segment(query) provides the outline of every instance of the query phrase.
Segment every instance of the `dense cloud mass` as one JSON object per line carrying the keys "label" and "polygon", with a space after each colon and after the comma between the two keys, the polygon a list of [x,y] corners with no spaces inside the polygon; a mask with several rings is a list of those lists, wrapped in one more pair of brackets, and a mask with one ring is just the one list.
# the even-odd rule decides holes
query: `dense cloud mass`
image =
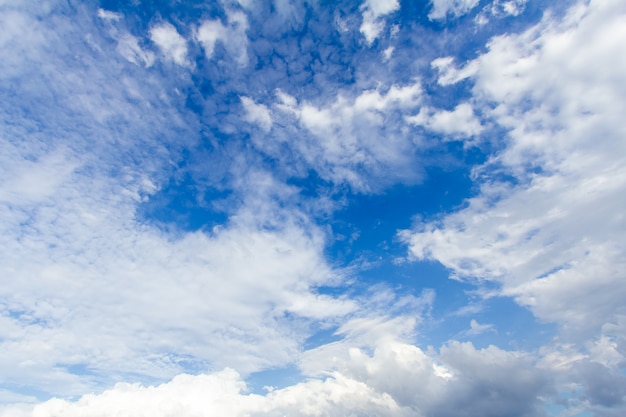
{"label": "dense cloud mass", "polygon": [[440,1],[411,4],[395,0],[341,2],[231,1],[152,3],[49,1],[0,2],[0,330],[0,417],[224,416],[622,416],[626,411],[626,219],[623,213],[626,202],[626,4],[620,0],[568,1],[555,5],[540,0]]}

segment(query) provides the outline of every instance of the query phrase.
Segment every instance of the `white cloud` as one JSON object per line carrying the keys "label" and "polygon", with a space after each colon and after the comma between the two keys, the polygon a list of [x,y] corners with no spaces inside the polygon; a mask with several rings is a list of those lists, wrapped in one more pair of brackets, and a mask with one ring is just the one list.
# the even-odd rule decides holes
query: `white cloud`
{"label": "white cloud", "polygon": [[[623,272],[626,267],[626,218],[622,215],[626,200],[626,150],[623,139],[626,135],[623,119],[626,109],[626,60],[621,50],[626,38],[626,10],[620,1],[594,1],[574,5],[563,18],[547,14],[539,24],[522,33],[499,36],[489,42],[487,52],[456,70],[450,57],[433,61],[433,66],[440,70],[439,83],[445,86],[468,78],[474,84],[472,101],[485,115],[507,131],[503,149],[472,174],[480,186],[478,195],[467,200],[463,209],[401,234],[414,258],[437,260],[450,269],[452,276],[479,284],[491,282],[482,292],[487,296],[495,294],[511,296],[520,304],[528,307],[541,321],[557,323],[560,330],[557,338],[541,350],[540,366],[550,370],[557,380],[556,390],[576,398],[567,404],[568,412],[623,413],[624,401],[623,358],[626,352],[625,300],[626,294]],[[508,181],[493,179],[501,176],[513,179]]]}
{"label": "white cloud", "polygon": [[[310,133],[310,137],[304,136],[290,145],[312,166],[325,178],[337,183],[348,183],[355,189],[361,191],[372,191],[380,185],[373,182],[369,183],[369,178],[378,176],[379,180],[384,179],[376,174],[384,172],[388,180],[410,181],[416,179],[416,172],[412,165],[415,146],[403,117],[416,109],[422,98],[422,90],[419,81],[405,86],[392,85],[385,93],[378,90],[368,90],[351,99],[339,95],[334,102],[324,106],[317,106],[306,102],[297,103],[296,99],[279,91],[277,95],[279,102],[275,107],[286,119],[285,124],[293,122],[288,118],[295,116],[296,122]],[[266,143],[259,143],[260,148],[266,147]]]}
{"label": "white cloud", "polygon": [[383,59],[385,62],[390,60],[392,56],[395,49],[393,46],[390,46],[383,51]]}
{"label": "white cloud", "polygon": [[168,23],[162,23],[155,26],[150,29],[150,38],[159,48],[164,56],[168,59],[179,65],[184,66],[188,65],[187,58],[187,42],[178,32],[175,27]]}
{"label": "white cloud", "polygon": [[[521,304],[529,307],[539,319],[560,323],[563,336],[579,341],[612,335],[624,341],[618,322],[626,312],[622,301],[626,296],[626,288],[621,277],[626,264],[625,241],[626,224],[622,209],[626,204],[626,181],[623,114],[626,110],[626,60],[620,50],[626,36],[626,11],[619,1],[575,5],[561,22],[548,15],[542,22],[521,34],[500,36],[489,42],[489,51],[464,67],[472,67],[475,99],[483,102],[489,116],[508,131],[506,147],[473,174],[480,182],[480,194],[468,200],[465,208],[436,222],[422,224],[418,229],[401,233],[409,244],[411,255],[419,259],[435,259],[450,269],[455,276],[476,282],[493,281],[501,285],[500,293],[512,296]],[[483,180],[495,172],[513,175],[515,183]]]}
{"label": "white cloud", "polygon": [[313,380],[272,392],[264,396],[245,393],[246,386],[237,373],[228,369],[214,374],[193,376],[189,375],[179,375],[168,383],[153,387],[145,387],[137,385],[121,384],[99,395],[88,395],[73,403],[60,400],[52,400],[37,406],[31,414],[37,417],[51,417],[56,415],[90,417],[109,415],[124,416],[148,416],[157,417],[173,415],[188,417],[207,414],[234,416],[315,416],[319,415],[334,416],[342,416],[352,413],[387,416],[408,415],[406,411],[401,409],[388,394],[376,392],[361,382],[337,374],[325,380]]}
{"label": "white cloud", "polygon": [[271,129],[272,125],[272,120],[269,109],[264,105],[255,103],[253,100],[248,97],[240,97],[243,106],[246,113],[244,119],[249,122],[258,124],[266,133]]}
{"label": "white cloud", "polygon": [[456,18],[465,14],[478,5],[479,0],[432,0],[433,9],[428,16],[431,20],[444,19],[449,15],[451,15]]}
{"label": "white cloud", "polygon": [[[127,28],[120,27],[118,22],[123,18],[122,14],[109,11],[102,9],[98,9],[97,13],[98,17],[104,20],[107,24],[110,36],[117,41],[117,50],[126,60],[137,65],[143,65],[149,68],[154,62],[155,58],[154,53],[143,48],[140,44],[140,39],[128,32]],[[91,46],[97,48],[93,42],[91,40]],[[90,41],[90,35],[85,39]]]}
{"label": "white cloud", "polygon": [[[221,228],[187,233],[145,222],[140,212],[171,174],[182,147],[191,146],[198,137],[197,120],[176,110],[178,97],[158,74],[119,60],[106,34],[94,32],[89,47],[82,41],[83,28],[70,17],[60,15],[53,19],[32,19],[28,27],[41,43],[30,43],[30,36],[20,38],[21,25],[9,26],[17,31],[9,44],[0,44],[0,57],[12,56],[15,50],[29,49],[29,53],[11,61],[0,59],[0,68],[11,64],[13,71],[0,71],[0,82],[23,83],[12,78],[14,73],[30,74],[28,87],[12,99],[12,107],[29,112],[0,113],[3,135],[0,139],[0,218],[0,276],[7,278],[0,289],[0,339],[2,383],[51,395],[70,396],[101,389],[115,380],[163,380],[187,369],[202,370],[234,366],[243,374],[262,368],[294,362],[312,321],[332,320],[359,308],[353,300],[319,294],[317,286],[341,284],[343,276],[328,265],[324,257],[325,235],[300,212],[281,206],[293,191],[275,182],[270,175],[247,165],[245,172],[236,174],[235,192],[240,193],[239,206]],[[81,65],[73,65],[76,54],[81,57]],[[133,70],[139,72],[134,79],[128,79]],[[101,65],[109,60],[116,65]]]}
{"label": "white cloud", "polygon": [[247,16],[241,12],[231,12],[227,14],[227,25],[223,24],[220,20],[205,20],[198,29],[196,35],[197,42],[200,42],[205,51],[206,56],[210,59],[213,55],[217,43],[220,42],[232,57],[237,61],[239,65],[246,65],[248,61],[247,49],[248,41],[246,33],[248,26]]}
{"label": "white cloud", "polygon": [[238,373],[230,369],[207,374],[177,376],[169,382],[155,386],[121,383],[103,393],[86,395],[76,401],[52,400],[37,405],[31,415],[35,417],[50,417],[56,415],[90,417],[109,415],[158,417],[174,414],[181,417],[189,417],[205,413],[234,416],[317,416],[321,415],[334,416],[356,415],[460,417],[470,415],[498,416],[505,415],[528,416],[542,415],[538,396],[549,392],[547,372],[533,368],[533,359],[522,353],[505,351],[492,346],[478,350],[470,343],[449,342],[437,354],[433,349],[427,353],[415,346],[401,340],[414,323],[410,317],[387,320],[360,319],[350,322],[341,332],[346,336],[343,340],[319,347],[307,353],[303,363],[306,372],[306,362],[314,361],[313,371],[319,376],[260,395],[247,393],[246,384]]}
{"label": "white cloud", "polygon": [[509,16],[519,16],[525,9],[527,0],[495,0],[490,4],[486,5],[480,13],[476,16],[475,21],[480,25],[484,25],[488,23],[491,17],[499,18]]}
{"label": "white cloud", "polygon": [[480,121],[474,114],[472,106],[467,103],[460,103],[453,111],[441,110],[437,111],[426,107],[422,107],[417,115],[406,117],[407,122],[416,125],[423,126],[431,131],[451,136],[452,138],[461,137],[472,137],[481,133],[483,129]]}
{"label": "white cloud", "polygon": [[438,83],[443,86],[451,85],[475,75],[479,69],[478,61],[472,61],[466,65],[462,69],[458,69],[453,66],[454,61],[454,57],[441,57],[443,58],[438,58],[432,61],[431,66],[439,71]]}
{"label": "white cloud", "polygon": [[[195,361],[201,369],[229,364],[244,372],[289,363],[298,351],[298,343],[307,335],[301,323],[293,328],[283,315],[322,320],[343,315],[356,308],[352,302],[314,294],[313,287],[338,280],[325,264],[322,254],[323,242],[314,230],[305,231],[287,223],[274,232],[260,230],[247,222],[268,221],[259,217],[265,213],[255,201],[254,212],[238,212],[239,221],[210,235],[198,231],[175,240],[133,220],[136,192],[109,183],[109,190],[123,193],[119,198],[89,188],[89,183],[104,181],[100,178],[89,179],[72,176],[54,197],[30,216],[28,229],[19,228],[21,217],[4,216],[2,274],[12,278],[13,284],[3,286],[1,296],[7,303],[4,320],[2,369],[5,378],[62,394],[84,390],[92,377],[77,377],[60,364],[85,366],[105,378],[112,372],[128,372],[158,378],[169,377],[182,369],[179,362]],[[47,379],[36,380],[38,374],[47,375]],[[32,247],[44,246],[33,254]],[[68,195],[80,192],[84,197]]]}
{"label": "white cloud", "polygon": [[361,7],[363,21],[360,28],[360,31],[364,36],[367,42],[370,46],[385,28],[385,23],[382,18],[382,17],[392,13],[400,9],[400,5],[398,0],[365,0]]}
{"label": "white cloud", "polygon": [[139,39],[129,33],[124,33],[119,36],[117,49],[122,56],[129,61],[137,65],[142,64],[149,68],[154,63],[155,57],[151,51],[145,50],[139,45]]}
{"label": "white cloud", "polygon": [[40,160],[34,161],[22,161],[18,149],[4,141],[0,146],[0,152],[3,156],[4,163],[0,170],[2,174],[0,181],[0,202],[25,204],[43,201],[58,192],[59,186],[65,182],[80,165],[77,161],[73,161],[67,157],[68,150],[58,150],[42,156]]}
{"label": "white cloud", "polygon": [[98,17],[105,20],[120,20],[123,16],[122,14],[106,10],[99,8],[97,12]]}
{"label": "white cloud", "polygon": [[470,320],[470,329],[466,330],[463,334],[467,336],[474,336],[482,334],[488,332],[492,332],[496,330],[492,324],[481,324],[474,319]]}

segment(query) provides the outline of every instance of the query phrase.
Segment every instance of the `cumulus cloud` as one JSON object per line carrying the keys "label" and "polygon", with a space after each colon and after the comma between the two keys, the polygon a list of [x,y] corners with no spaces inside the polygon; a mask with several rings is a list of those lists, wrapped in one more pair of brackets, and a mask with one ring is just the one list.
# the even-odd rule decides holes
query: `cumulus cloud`
{"label": "cumulus cloud", "polygon": [[365,0],[361,7],[363,21],[360,27],[360,31],[365,38],[367,43],[370,45],[377,39],[385,27],[385,21],[381,18],[400,9],[400,5],[398,0]]}
{"label": "cumulus cloud", "polygon": [[482,25],[487,24],[491,18],[500,18],[510,16],[519,16],[525,9],[527,0],[494,0],[493,2],[485,6],[481,12],[476,16],[475,20],[477,24]]}
{"label": "cumulus cloud", "polygon": [[[42,40],[40,45],[29,43],[30,53],[15,61],[0,60],[0,67],[10,65],[37,80],[1,112],[0,181],[0,274],[8,280],[0,290],[0,339],[2,383],[26,387],[48,395],[68,396],[91,391],[121,379],[149,381],[167,379],[188,368],[198,371],[235,365],[242,374],[295,361],[312,319],[323,322],[349,313],[358,307],[354,301],[317,293],[318,286],[341,284],[343,274],[328,265],[324,256],[325,234],[296,210],[281,206],[279,195],[292,193],[288,186],[276,183],[269,173],[249,167],[233,187],[241,193],[240,202],[218,228],[193,232],[173,231],[158,222],[148,222],[141,214],[141,207],[151,202],[171,173],[181,147],[191,146],[197,138],[197,120],[176,110],[177,91],[157,74],[115,58],[117,54],[106,33],[91,37],[91,45],[85,45],[77,34],[84,31],[71,17],[62,16],[57,19],[34,19],[30,27]],[[2,87],[22,84],[11,77],[11,71],[0,71]],[[13,55],[13,47],[0,43],[0,56]],[[81,65],[64,65],[72,59],[81,50]],[[19,27],[15,25],[15,45],[20,49]],[[103,55],[117,65],[102,66]],[[72,48],[65,48],[66,41],[78,39]],[[140,71],[136,79],[128,79],[134,71]],[[42,63],[50,63],[42,74]]]}
{"label": "cumulus cloud", "polygon": [[246,32],[248,28],[248,22],[245,13],[238,12],[231,12],[227,14],[227,23],[225,24],[218,20],[206,20],[201,24],[196,33],[196,40],[201,44],[205,51],[206,56],[210,59],[213,56],[217,42],[221,43],[230,55],[237,61],[239,65],[246,65],[248,61],[247,47],[248,43]]}
{"label": "cumulus cloud", "polygon": [[428,16],[431,20],[445,19],[450,15],[455,18],[464,15],[478,5],[479,0],[432,0],[432,10]]}
{"label": "cumulus cloud", "polygon": [[264,105],[255,103],[253,100],[248,97],[241,97],[241,101],[245,111],[245,120],[251,123],[256,123],[266,132],[270,130],[272,126],[272,120],[269,109]]}
{"label": "cumulus cloud", "polygon": [[[505,147],[482,166],[475,169],[474,175],[480,186],[480,194],[466,201],[466,207],[434,222],[420,223],[415,230],[401,232],[413,258],[438,260],[451,271],[453,277],[477,283],[497,283],[496,289],[484,289],[484,295],[500,294],[513,297],[520,305],[527,306],[540,320],[559,324],[560,338],[542,351],[544,365],[558,376],[560,390],[573,393],[584,392],[584,396],[568,403],[571,412],[590,410],[602,416],[608,408],[623,410],[623,373],[626,336],[624,325],[626,288],[622,278],[626,262],[624,234],[626,227],[622,213],[626,194],[625,151],[622,138],[626,135],[621,119],[626,103],[626,62],[619,50],[625,36],[626,10],[618,1],[575,4],[561,21],[549,14],[537,25],[518,35],[505,35],[491,39],[488,52],[456,69],[449,57],[432,62],[440,71],[439,83],[446,86],[467,78],[473,83],[474,98],[492,119],[508,132]],[[503,174],[505,179],[495,181],[494,176]]]}
{"label": "cumulus cloud", "polygon": [[[620,51],[621,43],[626,40],[626,10],[619,1],[593,2],[573,6],[561,21],[548,14],[538,25],[520,34],[496,37],[491,41],[487,52],[463,67],[472,70],[444,78],[450,81],[472,76],[474,98],[483,102],[489,116],[507,131],[506,146],[473,173],[480,186],[478,195],[467,200],[465,207],[436,221],[421,223],[415,229],[400,233],[414,258],[437,260],[449,269],[454,277],[476,283],[497,283],[496,289],[484,290],[486,296],[495,293],[512,297],[542,320],[560,324],[560,344],[569,340],[571,352],[552,356],[567,375],[563,380],[579,380],[580,386],[587,390],[591,403],[621,405],[622,388],[607,390],[604,398],[591,387],[607,386],[601,379],[620,372],[625,340],[623,323],[626,289],[622,277],[626,264],[625,241],[626,223],[622,214],[626,193],[626,182],[623,114],[626,110],[626,61]],[[587,361],[607,362],[614,358],[612,370],[586,365]],[[438,61],[444,69],[450,62]],[[623,381],[615,379],[616,386],[623,386]],[[504,179],[495,180],[496,175],[505,175]]]}
{"label": "cumulus cloud", "polygon": [[150,29],[150,38],[159,48],[164,56],[175,63],[182,66],[188,65],[187,58],[187,42],[170,23],[162,23],[155,26]]}
{"label": "cumulus cloud", "polygon": [[[206,412],[236,416],[307,416],[326,415],[439,416],[456,417],[476,415],[495,416],[507,415],[518,416],[543,416],[537,396],[549,394],[549,378],[547,373],[532,367],[532,358],[519,352],[502,350],[492,346],[478,350],[470,343],[452,342],[435,351],[426,352],[400,339],[415,324],[410,317],[364,323],[359,319],[347,324],[341,332],[347,338],[308,352],[316,363],[314,370],[325,369],[325,374],[263,394],[250,394],[241,376],[231,369],[200,375],[178,375],[169,382],[154,386],[122,383],[100,394],[88,394],[76,401],[54,399],[35,406],[32,412],[23,415],[42,417],[58,415],[87,417],[113,414],[121,416],[149,415],[155,417],[175,414],[181,417],[192,416]],[[371,332],[381,337],[362,337]]]}
{"label": "cumulus cloud", "polygon": [[[154,25],[144,38],[126,27],[122,14],[61,2],[49,8],[14,2],[0,13],[0,89],[9,97],[0,110],[0,276],[8,277],[0,288],[0,401],[19,403],[0,407],[2,417],[143,415],[158,416],[236,415],[543,416],[546,404],[603,416],[622,414],[625,407],[626,290],[623,284],[626,180],[623,118],[625,98],[624,7],[619,0],[578,4],[562,19],[549,14],[528,30],[492,38],[485,51],[468,63],[446,55],[431,64],[439,73],[437,89],[459,101],[443,105],[427,96],[418,80],[393,81],[381,72],[356,70],[348,85],[284,81],[286,87],[268,99],[267,91],[284,82],[253,84],[248,76],[258,68],[245,68],[249,50],[262,55],[271,43],[249,28],[245,13],[228,11],[222,20],[205,20],[192,32],[209,59],[234,59],[243,75],[220,74],[221,65],[208,65],[205,89],[189,77],[188,43],[170,23]],[[425,346],[433,338],[421,331],[435,304],[435,292],[427,289],[419,296],[397,294],[412,291],[379,285],[359,293],[365,281],[344,292],[350,273],[328,259],[330,224],[317,225],[311,212],[344,201],[308,204],[289,180],[316,171],[321,179],[309,184],[335,190],[347,185],[355,192],[382,191],[386,185],[419,181],[422,139],[446,147],[439,136],[419,137],[425,131],[456,140],[481,136],[480,144],[493,153],[471,171],[475,193],[460,208],[415,223],[415,227],[400,233],[413,259],[440,261],[456,278],[477,284],[479,296],[510,296],[541,320],[559,324],[559,334],[530,352],[444,340]],[[160,197],[182,205],[176,191],[192,194],[204,226],[195,230],[144,215]],[[385,17],[399,9],[398,2],[366,1],[353,16],[370,46],[381,35]],[[287,366],[297,368],[299,380],[276,385],[267,394],[252,394],[245,381],[250,373]],[[324,69],[310,69],[317,76],[350,54],[332,57],[330,45],[308,45],[306,35],[291,45],[297,55],[311,47]],[[362,52],[375,61],[413,57],[400,43]],[[456,336],[472,336],[496,332],[491,319],[479,317]],[[165,77],[149,48],[182,67],[176,79]],[[445,316],[475,314],[487,299]],[[449,2],[444,17],[453,15],[471,3]],[[275,60],[292,70],[304,61]],[[289,173],[271,171],[270,164],[285,164]],[[274,3],[280,14],[289,12],[290,4]],[[180,191],[188,176],[194,192]],[[242,1],[251,17],[258,6]],[[320,30],[313,15],[307,30]],[[351,33],[331,34],[347,41]],[[429,54],[414,66],[432,61]],[[271,51],[272,60],[285,51]]]}
{"label": "cumulus cloud", "polygon": [[[477,59],[474,92],[476,97],[498,103],[491,114],[510,131],[508,147],[475,174],[501,168],[519,177],[520,185],[503,182],[485,182],[480,195],[469,200],[466,209],[446,217],[443,222],[424,225],[423,231],[404,233],[414,257],[438,259],[460,277],[470,277],[480,280],[496,280],[504,285],[503,290],[531,308],[542,318],[577,323],[593,305],[598,324],[610,321],[624,288],[618,284],[620,270],[625,260],[621,245],[624,224],[620,214],[624,192],[623,152],[617,151],[624,129],[619,119],[626,96],[621,88],[615,88],[626,63],[616,56],[618,41],[600,42],[596,39],[618,39],[625,34],[621,27],[622,15],[615,13],[611,16],[611,4],[592,3],[583,15],[579,6],[573,9],[563,23],[557,25],[548,18],[538,26],[520,35],[508,35],[492,40],[489,52]],[[589,298],[590,291],[600,286],[614,289]],[[521,107],[522,100],[530,100],[536,104],[530,108]],[[608,19],[603,25],[595,25],[602,18]],[[601,67],[590,62],[605,62]],[[606,313],[599,316],[597,308]],[[562,61],[570,63],[562,68]]]}
{"label": "cumulus cloud", "polygon": [[410,181],[416,177],[415,171],[411,166],[415,145],[406,128],[402,115],[415,110],[422,98],[422,89],[419,82],[402,86],[393,85],[386,91],[373,90],[365,91],[352,99],[339,95],[334,102],[321,106],[317,106],[306,102],[298,103],[296,99],[282,92],[277,93],[279,103],[274,106],[284,116],[295,116],[296,122],[310,133],[310,138],[304,137],[291,145],[301,156],[325,178],[337,183],[348,183],[355,189],[361,191],[371,191],[378,186],[374,183],[368,183],[368,179],[384,171],[392,179]]}
{"label": "cumulus cloud", "polygon": [[475,115],[472,106],[467,103],[461,103],[455,107],[453,111],[441,110],[434,110],[427,107],[422,107],[417,115],[406,117],[407,121],[412,124],[422,126],[434,132],[440,133],[451,136],[452,138],[463,137],[472,137],[481,133],[483,129],[480,121]]}

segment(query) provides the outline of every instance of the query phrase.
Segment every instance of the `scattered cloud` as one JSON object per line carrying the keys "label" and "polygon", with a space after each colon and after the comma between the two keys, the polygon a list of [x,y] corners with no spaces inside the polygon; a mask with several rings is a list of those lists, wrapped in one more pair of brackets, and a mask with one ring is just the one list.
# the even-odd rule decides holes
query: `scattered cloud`
{"label": "scattered cloud", "polygon": [[[101,394],[88,394],[74,402],[54,399],[36,406],[32,415],[42,416],[63,415],[84,417],[115,414],[122,416],[140,415],[146,412],[153,416],[165,416],[175,412],[180,417],[192,416],[202,412],[233,415],[282,415],[305,416],[318,415],[341,416],[352,412],[360,415],[451,416],[481,415],[490,416],[508,415],[525,416],[544,414],[538,406],[537,396],[547,393],[549,379],[546,373],[532,368],[530,359],[516,352],[507,352],[492,346],[478,350],[470,343],[455,342],[443,347],[439,353],[428,354],[413,345],[394,340],[393,332],[388,332],[397,325],[390,322],[384,338],[365,349],[338,345],[331,351],[338,356],[325,356],[327,374],[320,378],[314,378],[261,395],[247,393],[247,385],[238,373],[230,369],[208,374],[177,376],[169,382],[156,386],[121,383]],[[388,326],[381,321],[378,326]]]}
{"label": "scattered cloud", "polygon": [[227,14],[227,23],[225,24],[218,20],[206,20],[201,24],[196,33],[196,39],[202,46],[208,59],[211,59],[214,53],[216,45],[220,43],[239,65],[246,65],[248,61],[247,47],[248,41],[246,34],[248,27],[248,20],[244,13],[238,11],[234,11]]}
{"label": "scattered cloud", "polygon": [[119,20],[123,18],[122,14],[106,10],[100,8],[97,12],[98,17],[105,20]]}
{"label": "scattered cloud", "polygon": [[432,131],[453,137],[471,137],[479,135],[483,129],[480,121],[475,115],[471,105],[467,103],[461,103],[452,111],[443,110],[435,111],[426,107],[422,107],[417,115],[405,117],[407,121],[412,124],[424,127]]}
{"label": "scattered cloud", "polygon": [[416,108],[421,103],[422,91],[420,82],[403,86],[393,85],[386,91],[372,90],[363,92],[352,99],[339,95],[334,102],[319,107],[307,102],[298,103],[295,98],[280,91],[277,94],[279,103],[275,105],[276,109],[284,115],[296,118],[297,124],[303,127],[310,135],[293,144],[299,154],[323,177],[338,183],[347,183],[355,189],[361,191],[374,190],[377,184],[368,182],[368,178],[375,176],[384,171],[400,180],[411,181],[417,176],[410,166],[415,145],[404,129],[402,116]]}
{"label": "scattered cloud", "polygon": [[166,22],[156,25],[150,29],[150,38],[159,48],[164,56],[175,63],[182,66],[188,65],[187,58],[188,49],[186,40],[180,35],[174,26]]}
{"label": "scattered cloud", "polygon": [[445,19],[449,16],[456,18],[465,14],[477,6],[480,0],[432,0],[432,9],[428,16],[431,20]]}
{"label": "scattered cloud", "polygon": [[[192,417],[203,413],[266,416],[300,415],[489,416],[623,415],[626,408],[626,288],[623,283],[626,188],[624,149],[626,9],[620,0],[526,6],[526,1],[434,1],[428,10],[395,1],[371,1],[329,8],[318,2],[222,2],[195,7],[131,2],[104,9],[92,4],[47,0],[41,3],[4,2],[0,8],[0,249],[0,361],[0,417],[139,415]],[[449,24],[419,24],[427,20],[457,19]],[[483,24],[495,18],[508,18],[498,25]]]}
{"label": "scattered cloud", "polygon": [[243,106],[246,113],[245,120],[251,123],[257,123],[266,133],[270,130],[272,126],[272,120],[269,109],[264,105],[260,104],[256,104],[253,100],[247,97],[241,97],[241,101]]}
{"label": "scattered cloud", "polygon": [[367,44],[371,46],[375,39],[377,39],[385,27],[385,23],[382,18],[382,17],[390,14],[400,9],[400,3],[396,0],[365,0],[360,9],[362,12],[362,23],[360,27],[360,31],[366,39]]}

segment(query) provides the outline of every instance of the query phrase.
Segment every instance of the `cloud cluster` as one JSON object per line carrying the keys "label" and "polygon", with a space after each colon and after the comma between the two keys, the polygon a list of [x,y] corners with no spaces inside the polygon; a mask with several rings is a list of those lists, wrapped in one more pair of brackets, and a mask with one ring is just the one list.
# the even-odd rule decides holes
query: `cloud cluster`
{"label": "cloud cluster", "polygon": [[[31,52],[13,60],[2,60],[2,82],[3,92],[11,85],[23,86],[21,95],[13,99],[15,106],[2,108],[0,208],[0,274],[7,279],[0,290],[0,337],[2,384],[31,387],[39,392],[67,396],[87,392],[116,380],[163,380],[186,369],[198,371],[235,365],[242,374],[291,362],[309,333],[307,325],[313,320],[323,322],[346,314],[358,307],[354,301],[317,293],[318,286],[338,285],[344,277],[324,260],[325,234],[295,210],[279,206],[276,195],[294,193],[286,186],[275,183],[269,173],[248,167],[248,176],[242,174],[235,185],[242,194],[241,202],[221,227],[189,233],[171,231],[142,217],[140,208],[157,194],[174,168],[181,148],[193,146],[197,138],[197,120],[178,111],[177,89],[155,73],[118,58],[116,43],[109,44],[106,34],[92,35],[86,45],[77,34],[82,29],[69,18],[31,20],[25,37],[21,25],[13,25],[13,43],[2,45],[1,56],[10,56],[15,45]],[[151,34],[173,59],[184,59],[172,26],[156,26]],[[16,21],[29,19],[30,10],[15,8]],[[80,50],[83,65],[73,65],[71,59]],[[31,74],[33,80],[11,78],[18,73]],[[66,39],[79,39],[69,48]],[[138,70],[141,76],[129,77]]]}
{"label": "cloud cluster", "polygon": [[444,19],[448,16],[457,17],[464,15],[478,5],[479,0],[432,0],[432,9],[428,16],[431,20]]}
{"label": "cloud cluster", "polygon": [[[257,122],[265,131],[273,123],[276,127],[275,135],[256,138],[255,145],[272,156],[281,151],[276,140],[282,140],[306,165],[315,169],[321,177],[337,184],[349,184],[354,190],[368,192],[377,190],[381,186],[378,182],[402,181],[411,182],[418,178],[419,172],[412,164],[417,146],[413,141],[403,117],[415,111],[422,99],[422,90],[419,82],[402,86],[394,85],[385,91],[375,90],[364,91],[354,98],[338,95],[333,102],[319,106],[305,101],[299,103],[296,98],[278,90],[276,103],[271,108],[243,100],[247,120]],[[295,132],[302,132],[297,141],[292,140]]]}
{"label": "cloud cluster", "polygon": [[248,40],[246,34],[248,27],[247,17],[244,13],[237,11],[228,13],[226,25],[219,20],[207,20],[202,23],[198,29],[196,35],[196,40],[203,46],[207,58],[211,58],[218,43],[222,44],[229,54],[241,65],[246,65],[248,61],[247,46]]}
{"label": "cloud cluster", "polygon": [[179,34],[175,27],[168,23],[162,23],[150,29],[150,38],[159,48],[164,56],[175,63],[182,66],[188,65],[187,60],[187,54],[188,52],[186,40]]}
{"label": "cloud cluster", "polygon": [[[174,414],[185,417],[206,413],[235,416],[319,416],[370,415],[393,416],[441,416],[456,417],[477,415],[492,416],[543,416],[537,396],[550,394],[548,374],[532,367],[532,359],[517,352],[507,352],[493,346],[478,350],[470,343],[453,342],[436,352],[427,353],[412,345],[401,341],[394,332],[411,327],[411,320],[403,322],[397,318],[390,322],[365,323],[361,320],[346,325],[343,332],[352,332],[347,338],[335,345],[320,348],[323,352],[309,352],[316,360],[315,370],[325,369],[326,374],[284,388],[274,389],[263,395],[248,393],[246,385],[239,374],[230,369],[196,376],[180,375],[169,382],[156,386],[145,386],[122,383],[100,394],[85,395],[77,401],[51,400],[24,412],[24,416],[51,417],[56,415],[90,417],[110,415],[160,417]],[[379,339],[375,334],[382,331],[385,337]]]}
{"label": "cloud cluster", "polygon": [[[539,24],[522,33],[499,36],[491,40],[488,51],[458,70],[449,59],[440,59],[433,64],[441,71],[440,84],[448,85],[468,77],[474,82],[473,95],[490,119],[506,130],[506,145],[473,173],[481,188],[476,196],[467,200],[465,208],[431,222],[420,223],[415,230],[401,232],[414,259],[436,259],[449,269],[455,277],[479,284],[497,283],[496,289],[484,289],[486,296],[497,294],[514,297],[519,304],[529,307],[539,319],[560,324],[561,338],[573,342],[572,367],[583,379],[596,375],[588,369],[599,369],[615,376],[624,363],[626,335],[622,328],[626,311],[622,300],[626,297],[623,273],[626,263],[625,241],[626,223],[621,209],[626,204],[625,131],[622,116],[626,110],[626,61],[620,50],[625,37],[626,8],[618,0],[574,5],[562,19],[547,14]],[[605,338],[616,343],[608,351],[620,358],[613,369],[587,365],[583,358],[601,362],[607,350],[591,348]],[[597,381],[582,383],[591,398]],[[623,381],[614,380],[617,385],[623,387]],[[623,404],[622,393],[616,403]]]}
{"label": "cloud cluster", "polygon": [[399,10],[400,6],[398,0],[365,0],[360,8],[362,11],[362,23],[360,27],[360,31],[365,38],[369,46],[376,40],[385,27],[385,23],[382,19],[383,16],[387,15]]}
{"label": "cloud cluster", "polygon": [[[317,6],[280,1],[266,5],[228,2],[222,15],[207,13],[193,21],[159,16],[134,29],[124,13],[56,2],[0,4],[0,88],[9,104],[0,104],[0,272],[0,403],[31,403],[58,396],[35,405],[10,404],[0,409],[1,417],[104,416],[292,415],[471,416],[543,416],[546,408],[608,416],[622,414],[626,404],[626,311],[624,304],[626,173],[623,116],[626,112],[625,6],[618,0],[592,1],[575,5],[564,16],[549,13],[527,30],[492,38],[485,51],[466,63],[453,56],[437,57],[406,47],[409,37],[376,43],[385,28],[385,18],[401,9],[399,1],[366,0],[348,16],[317,13]],[[471,173],[476,193],[459,208],[415,222],[415,227],[398,233],[413,260],[439,261],[457,279],[477,285],[477,295],[511,297],[542,321],[558,324],[558,334],[531,352],[450,340],[424,347],[419,331],[436,303],[434,289],[413,297],[408,281],[369,286],[329,259],[333,222],[314,223],[343,202],[324,197],[313,202],[290,180],[315,177],[308,185],[330,195],[344,186],[348,195],[382,192],[394,184],[414,184],[423,179],[422,154],[454,148],[481,154]],[[245,381],[252,372],[296,366],[300,379],[253,395]],[[438,19],[470,13],[479,1],[434,1],[429,18]],[[491,317],[475,316],[453,337],[500,336]],[[185,229],[174,216],[186,198],[192,199],[203,227]],[[519,15],[525,1],[489,2],[491,14]],[[145,214],[166,199],[171,222]],[[392,67],[396,57],[412,62],[401,78]],[[333,30],[343,17],[355,30]]]}

